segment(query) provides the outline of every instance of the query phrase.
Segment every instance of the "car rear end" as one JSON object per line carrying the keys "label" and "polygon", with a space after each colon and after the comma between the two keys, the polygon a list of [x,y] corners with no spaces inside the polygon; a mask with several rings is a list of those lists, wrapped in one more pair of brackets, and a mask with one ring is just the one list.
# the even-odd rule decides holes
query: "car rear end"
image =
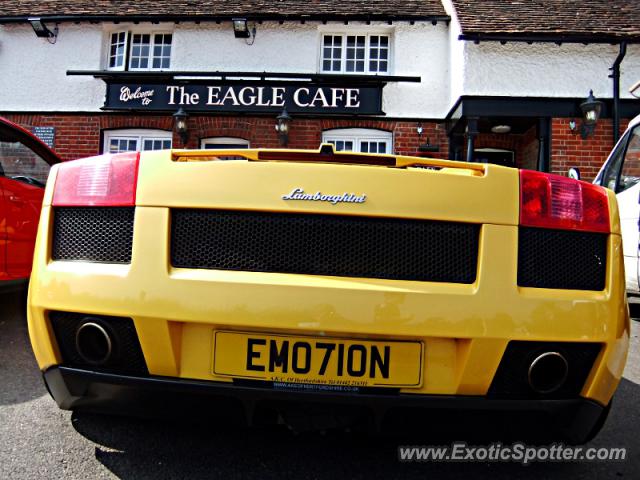
{"label": "car rear end", "polygon": [[97,157],[54,167],[49,179],[39,231],[29,298],[29,327],[33,348],[49,389],[61,409],[136,409],[143,413],[158,401],[165,412],[191,408],[182,405],[187,398],[210,412],[237,413],[251,423],[259,412],[274,412],[274,417],[293,418],[303,405],[340,410],[373,418],[378,426],[393,424],[406,413],[471,412],[471,420],[489,412],[549,420],[573,441],[586,441],[603,416],[622,375],[629,339],[629,321],[625,295],[619,223],[615,196],[605,189],[560,177],[487,165],[387,156],[338,154],[322,151],[167,151]]}

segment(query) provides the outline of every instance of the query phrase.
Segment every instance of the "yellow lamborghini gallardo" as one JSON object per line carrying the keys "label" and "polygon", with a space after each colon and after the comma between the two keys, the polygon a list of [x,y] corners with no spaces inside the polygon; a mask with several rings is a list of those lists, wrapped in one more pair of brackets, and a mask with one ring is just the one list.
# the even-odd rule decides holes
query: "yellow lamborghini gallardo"
{"label": "yellow lamborghini gallardo", "polygon": [[614,193],[601,187],[545,173],[487,165],[397,156],[336,152],[326,144],[319,150],[161,151],[107,155],[59,164],[52,169],[45,195],[30,286],[28,310],[31,342],[49,391],[61,408],[148,412],[158,402],[161,411],[190,410],[189,403],[252,423],[258,415],[286,422],[302,417],[313,424],[316,413],[339,412],[332,417],[360,422],[364,416],[380,427],[395,425],[403,410],[411,416],[452,413],[473,419],[490,414],[546,422],[559,437],[582,443],[595,435],[603,423],[624,367],[630,337],[617,206]]}

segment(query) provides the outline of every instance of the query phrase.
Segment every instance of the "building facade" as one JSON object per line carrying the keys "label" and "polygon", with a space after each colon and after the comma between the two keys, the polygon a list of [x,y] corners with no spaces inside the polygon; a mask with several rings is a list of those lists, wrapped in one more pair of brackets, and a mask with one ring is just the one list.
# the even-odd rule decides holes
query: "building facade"
{"label": "building facade", "polygon": [[[75,2],[8,2],[0,7],[0,114],[42,135],[66,159],[127,150],[167,148],[275,147],[318,148],[321,142],[333,143],[336,149],[486,161],[563,173],[571,166],[580,166],[586,178],[592,178],[614,144],[614,122],[620,130],[640,109],[628,90],[640,77],[640,27],[599,32],[579,21],[562,21],[562,34],[542,31],[503,1],[447,1],[431,0],[392,2],[325,1],[321,4],[286,0],[274,6],[243,6],[212,0],[187,2],[178,13],[171,2]],[[591,91],[603,104],[601,117],[590,135],[582,139],[580,105]],[[491,18],[491,12],[477,8],[493,2],[493,16],[502,19],[505,34],[489,29],[477,17]],[[619,101],[615,102],[610,69],[625,48],[620,66]],[[275,131],[280,115],[291,117],[287,138]],[[175,114],[185,112],[187,128],[180,136],[175,130]],[[548,12],[536,21],[543,26],[554,19]],[[627,18],[626,23],[640,25],[640,19]]]}

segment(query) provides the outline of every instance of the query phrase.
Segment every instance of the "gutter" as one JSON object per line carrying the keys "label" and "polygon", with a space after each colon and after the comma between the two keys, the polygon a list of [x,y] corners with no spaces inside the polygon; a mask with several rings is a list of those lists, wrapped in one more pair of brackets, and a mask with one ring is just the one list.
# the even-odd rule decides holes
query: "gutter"
{"label": "gutter", "polygon": [[636,43],[640,43],[640,34],[623,38],[623,37],[611,35],[548,35],[544,34],[532,35],[510,34],[493,34],[469,33],[459,35],[458,39],[464,41],[472,41],[477,44],[483,41],[497,41],[503,43],[511,42],[538,43],[553,43],[560,44],[564,43],[603,44]]}
{"label": "gutter", "polygon": [[373,15],[361,14],[351,15],[329,14],[255,14],[236,12],[232,14],[216,15],[115,15],[111,14],[101,15],[42,15],[14,16],[0,16],[0,24],[28,23],[28,19],[35,17],[51,22],[88,22],[92,23],[107,22],[150,22],[154,23],[165,22],[214,22],[229,21],[233,18],[242,17],[250,21],[345,21],[386,21],[390,23],[394,21],[405,21],[409,22],[428,21],[435,25],[439,22],[450,23],[451,17],[447,15],[410,15],[406,14],[396,15],[387,15],[377,14]]}
{"label": "gutter", "polygon": [[622,41],[619,46],[619,53],[615,60],[613,65],[610,69],[613,73],[608,77],[613,79],[613,144],[616,145],[620,136],[619,129],[620,131],[620,116],[619,112],[620,94],[620,66],[627,52],[627,45],[626,41]]}

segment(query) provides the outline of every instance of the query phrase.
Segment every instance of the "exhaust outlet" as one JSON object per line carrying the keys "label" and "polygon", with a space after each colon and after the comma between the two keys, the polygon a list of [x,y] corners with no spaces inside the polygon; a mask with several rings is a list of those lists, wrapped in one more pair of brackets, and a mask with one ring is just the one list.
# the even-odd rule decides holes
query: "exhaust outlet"
{"label": "exhaust outlet", "polygon": [[536,393],[543,394],[548,394],[557,390],[564,385],[568,375],[568,363],[564,356],[558,352],[553,351],[543,353],[537,356],[531,363],[528,370],[528,381],[529,385]]}
{"label": "exhaust outlet", "polygon": [[84,361],[91,364],[100,366],[108,362],[112,355],[113,341],[109,333],[100,324],[90,319],[80,325],[76,332],[76,348],[77,352]]}

